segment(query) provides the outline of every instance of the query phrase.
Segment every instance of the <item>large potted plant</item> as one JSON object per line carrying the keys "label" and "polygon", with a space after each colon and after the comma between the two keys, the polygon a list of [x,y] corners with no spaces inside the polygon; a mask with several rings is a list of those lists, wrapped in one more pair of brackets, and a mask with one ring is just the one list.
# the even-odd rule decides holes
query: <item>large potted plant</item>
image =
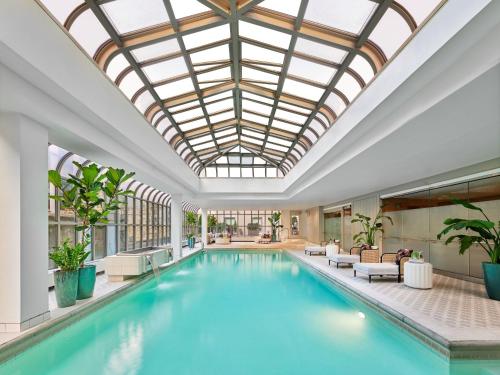
{"label": "large potted plant", "polygon": [[377,232],[384,233],[383,224],[383,219],[387,219],[393,226],[393,222],[391,217],[384,215],[380,209],[373,221],[372,218],[358,213],[355,214],[356,217],[351,220],[351,223],[360,223],[362,227],[362,231],[352,237],[356,245],[364,244],[368,245],[372,249],[378,249],[378,246],[375,245],[375,238]]}
{"label": "large potted plant", "polygon": [[89,254],[85,249],[88,243],[78,243],[74,246],[70,244],[70,240],[66,239],[62,245],[55,247],[53,251],[49,253],[49,257],[59,269],[54,272],[54,283],[57,305],[61,308],[71,306],[76,303],[78,288],[79,265],[86,259]]}
{"label": "large potted plant", "polygon": [[281,216],[281,212],[273,212],[271,216],[267,219],[271,225],[272,234],[271,241],[276,243],[277,239],[277,229],[279,228],[283,228],[283,225],[280,225]]}
{"label": "large potted plant", "polygon": [[457,199],[452,199],[453,204],[459,204],[468,209],[479,211],[484,219],[475,219],[447,218],[443,223],[447,226],[436,236],[439,240],[445,235],[452,231],[459,231],[466,230],[469,234],[456,234],[451,236],[446,239],[445,244],[448,244],[457,239],[459,243],[459,252],[462,256],[473,244],[479,245],[487,254],[491,262],[483,262],[482,264],[486,289],[489,298],[496,300],[500,300],[500,221],[494,222],[490,219],[481,208],[463,200]]}
{"label": "large potted plant", "polygon": [[[107,224],[109,215],[119,209],[122,204],[120,200],[123,196],[134,194],[130,191],[121,190],[121,185],[132,177],[135,173],[127,173],[123,170],[110,167],[99,167],[93,163],[85,166],[77,162],[73,162],[79,172],[75,175],[70,174],[65,181],[55,169],[48,172],[49,181],[62,193],[48,196],[60,202],[61,208],[73,211],[77,218],[76,232],[81,233],[79,242],[73,246],[66,242],[66,252],[81,254],[81,249],[86,249],[91,242],[91,235],[96,224]],[[84,264],[90,252],[86,252],[80,261],[78,271],[78,288],[77,299],[90,298],[93,294],[96,276],[96,267],[92,264]]]}
{"label": "large potted plant", "polygon": [[189,211],[185,213],[185,222],[188,227],[189,231],[187,235],[188,245],[190,249],[194,248],[195,244],[195,240],[196,240],[194,231],[196,227],[196,225],[198,221],[198,215],[193,212]]}
{"label": "large potted plant", "polygon": [[208,231],[213,233],[216,229],[217,225],[217,217],[213,215],[208,215],[207,218],[207,223]]}
{"label": "large potted plant", "polygon": [[248,235],[251,236],[256,236],[258,235],[261,228],[260,224],[255,222],[253,223],[248,223],[247,225]]}

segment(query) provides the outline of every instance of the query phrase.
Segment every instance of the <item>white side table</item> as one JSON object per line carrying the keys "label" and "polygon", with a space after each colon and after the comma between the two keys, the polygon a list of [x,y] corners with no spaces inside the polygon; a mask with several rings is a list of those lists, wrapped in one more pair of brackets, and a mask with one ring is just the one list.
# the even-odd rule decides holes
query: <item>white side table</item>
{"label": "white side table", "polygon": [[413,288],[424,289],[428,289],[432,288],[432,283],[433,269],[432,264],[428,263],[414,263],[409,261],[404,264],[404,284],[408,286]]}

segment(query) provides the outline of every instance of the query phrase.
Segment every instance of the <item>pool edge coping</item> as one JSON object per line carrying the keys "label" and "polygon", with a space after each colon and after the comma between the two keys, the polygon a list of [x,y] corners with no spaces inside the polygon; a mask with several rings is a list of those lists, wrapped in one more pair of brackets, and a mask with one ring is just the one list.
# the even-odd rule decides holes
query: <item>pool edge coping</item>
{"label": "pool edge coping", "polygon": [[484,340],[464,340],[450,341],[439,334],[408,317],[389,306],[360,290],[355,289],[350,285],[333,275],[327,273],[314,264],[306,262],[291,250],[282,250],[305,266],[333,283],[341,288],[350,295],[362,301],[379,313],[411,334],[424,344],[437,351],[449,359],[500,360],[500,341],[484,343]]}
{"label": "pool edge coping", "polygon": [[[66,314],[43,322],[29,330],[12,339],[0,345],[0,367],[6,362],[13,359],[31,347],[41,342],[51,336],[76,323],[81,319],[102,308],[117,299],[129,293],[150,280],[154,277],[153,271],[150,271],[134,279],[129,283],[119,287],[116,289],[74,309]],[[172,262],[160,269],[161,274],[166,271],[201,253],[203,249],[197,249],[192,253],[184,257]]]}

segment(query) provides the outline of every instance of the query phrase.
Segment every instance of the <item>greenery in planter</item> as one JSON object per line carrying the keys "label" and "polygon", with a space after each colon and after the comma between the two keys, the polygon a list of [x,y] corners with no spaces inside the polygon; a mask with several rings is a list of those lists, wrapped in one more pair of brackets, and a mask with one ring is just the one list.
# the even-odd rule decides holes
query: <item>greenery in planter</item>
{"label": "greenery in planter", "polygon": [[85,250],[89,242],[81,243],[77,243],[76,245],[72,245],[69,239],[65,239],[62,245],[55,247],[53,251],[49,253],[49,257],[55,264],[60,270],[66,272],[77,271],[80,266],[88,256],[90,252]]}
{"label": "greenery in planter", "polygon": [[50,255],[52,260],[60,262],[66,259],[79,259],[78,292],[78,299],[88,298],[92,296],[95,283],[95,266],[85,266],[84,263],[91,252],[85,250],[91,241],[91,234],[96,224],[108,224],[108,216],[119,209],[122,203],[119,199],[133,194],[133,191],[125,191],[121,189],[121,185],[131,178],[135,173],[127,173],[122,169],[110,167],[99,167],[93,163],[85,166],[77,162],[73,162],[79,172],[75,175],[71,174],[65,181],[57,170],[49,170],[48,175],[49,182],[58,189],[61,194],[48,196],[53,199],[60,202],[61,208],[72,211],[77,217],[76,231],[81,233],[81,237],[78,243],[73,245],[66,241]]}
{"label": "greenery in planter", "polygon": [[196,213],[189,211],[188,210],[185,214],[185,222],[188,227],[189,232],[187,235],[189,246],[192,247],[194,246],[194,242],[195,235],[194,231],[199,220],[198,216]]}
{"label": "greenery in planter", "polygon": [[217,220],[216,216],[212,215],[208,215],[207,218],[207,226],[209,231],[213,231],[216,229],[217,225]]}
{"label": "greenery in planter", "polygon": [[475,219],[448,218],[443,222],[446,226],[437,236],[438,240],[452,231],[468,230],[474,233],[468,234],[456,234],[451,236],[446,239],[445,244],[448,244],[457,239],[460,245],[459,252],[462,256],[473,244],[477,244],[483,248],[488,255],[492,264],[500,264],[500,220],[496,223],[491,220],[480,207],[474,205],[463,200],[451,198],[453,204],[459,204],[468,209],[479,211],[485,220]]}
{"label": "greenery in planter", "polygon": [[410,254],[411,259],[418,261],[422,261],[423,259],[422,251],[418,251],[414,250],[413,252],[412,250],[411,256]]}
{"label": "greenery in planter", "polygon": [[258,231],[262,228],[261,227],[259,223],[248,223],[247,226],[248,231],[254,231],[252,232]]}
{"label": "greenery in planter", "polygon": [[362,227],[362,231],[352,237],[356,245],[366,244],[371,247],[375,245],[375,237],[377,232],[383,233],[383,219],[387,219],[393,226],[392,218],[383,214],[381,208],[375,217],[372,221],[372,218],[358,213],[354,215],[357,217],[353,219],[352,218],[351,223],[359,222]]}
{"label": "greenery in planter", "polygon": [[272,234],[272,241],[276,241],[277,239],[276,237],[278,228],[283,228],[283,225],[280,225],[279,223],[281,219],[281,212],[273,212],[271,216],[268,219],[269,222],[271,226]]}

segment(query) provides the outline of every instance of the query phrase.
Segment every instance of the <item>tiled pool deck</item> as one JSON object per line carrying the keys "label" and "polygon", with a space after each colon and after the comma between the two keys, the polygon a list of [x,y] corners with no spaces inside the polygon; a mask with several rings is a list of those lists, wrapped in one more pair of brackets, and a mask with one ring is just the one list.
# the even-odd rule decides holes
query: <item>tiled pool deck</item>
{"label": "tiled pool deck", "polygon": [[454,358],[500,358],[500,302],[488,299],[483,285],[436,274],[433,275],[433,288],[429,290],[413,289],[401,283],[397,283],[394,278],[373,278],[371,285],[364,275],[353,276],[352,267],[342,267],[338,269],[334,266],[329,266],[326,256],[310,256],[299,250],[289,250],[288,253],[301,260],[342,287],[365,300],[390,318],[411,331],[428,343]]}

